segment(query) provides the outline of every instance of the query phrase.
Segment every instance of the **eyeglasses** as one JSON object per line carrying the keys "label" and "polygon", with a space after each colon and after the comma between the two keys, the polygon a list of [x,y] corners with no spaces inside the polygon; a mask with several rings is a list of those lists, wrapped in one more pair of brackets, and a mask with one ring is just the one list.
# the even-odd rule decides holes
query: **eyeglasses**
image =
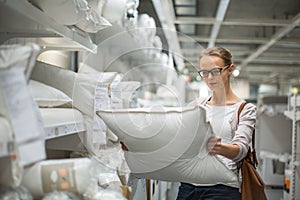
{"label": "eyeglasses", "polygon": [[211,70],[207,71],[209,70],[202,70],[198,71],[199,75],[204,78],[204,77],[208,77],[211,72],[212,76],[218,76],[222,74],[220,73],[224,70],[228,69],[230,66],[231,65],[228,65],[222,68],[215,68]]}

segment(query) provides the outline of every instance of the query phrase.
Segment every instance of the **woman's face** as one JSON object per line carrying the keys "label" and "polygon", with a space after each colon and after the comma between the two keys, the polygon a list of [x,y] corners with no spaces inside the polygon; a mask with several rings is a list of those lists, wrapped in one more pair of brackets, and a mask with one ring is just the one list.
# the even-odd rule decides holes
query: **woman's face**
{"label": "woman's face", "polygon": [[221,72],[220,71],[220,75],[214,75],[211,73],[209,73],[207,77],[203,77],[203,79],[206,83],[209,88],[213,91],[217,91],[221,89],[225,90],[224,89],[224,85],[225,86],[229,84],[229,77],[232,72],[232,66],[231,66],[228,68],[226,68],[224,61],[220,57],[214,56],[203,56],[200,61],[200,70],[205,70],[209,71],[216,68],[224,68]]}

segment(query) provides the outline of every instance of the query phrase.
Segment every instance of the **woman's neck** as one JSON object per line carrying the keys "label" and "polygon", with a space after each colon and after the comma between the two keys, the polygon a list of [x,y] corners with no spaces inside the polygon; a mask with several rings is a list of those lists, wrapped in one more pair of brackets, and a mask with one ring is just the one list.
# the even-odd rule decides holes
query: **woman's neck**
{"label": "woman's neck", "polygon": [[240,101],[241,99],[237,97],[231,89],[228,90],[223,92],[216,92],[214,91],[211,98],[210,99],[207,103],[211,105],[231,105],[236,103]]}

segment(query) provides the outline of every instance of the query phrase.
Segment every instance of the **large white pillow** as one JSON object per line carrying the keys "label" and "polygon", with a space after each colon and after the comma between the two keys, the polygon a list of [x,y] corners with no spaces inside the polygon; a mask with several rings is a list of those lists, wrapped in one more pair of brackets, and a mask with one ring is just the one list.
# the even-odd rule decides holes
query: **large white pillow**
{"label": "large white pillow", "polygon": [[85,0],[70,0],[50,0],[52,1],[46,0],[31,0],[32,4],[33,3],[43,10],[46,14],[52,18],[57,22],[61,24],[69,25],[73,25],[77,23],[79,21],[86,16],[87,11],[89,10],[87,1]]}
{"label": "large white pillow", "polygon": [[115,72],[100,72],[96,74],[78,73],[75,80],[73,94],[72,92],[73,105],[86,115],[93,119],[95,111],[94,110],[94,99],[96,95],[96,88],[103,86],[108,85],[112,82],[117,75],[117,73]]}
{"label": "large white pillow", "polygon": [[86,13],[86,17],[83,18],[79,21],[76,24],[77,27],[86,32],[93,33],[95,33],[101,30],[112,26],[105,18],[100,15],[102,14],[94,10],[91,10]]}
{"label": "large white pillow", "polygon": [[42,62],[38,62],[33,70],[31,78],[35,80],[39,81],[56,88],[62,91],[69,96],[72,100],[72,105],[82,113],[83,113],[87,130],[88,133],[83,135],[83,138],[81,138],[88,150],[93,151],[94,147],[93,146],[97,139],[95,139],[96,131],[98,137],[99,133],[99,129],[94,130],[95,126],[95,117],[97,117],[95,113],[95,109],[96,103],[95,98],[101,98],[105,99],[107,97],[102,97],[96,92],[100,89],[108,89],[108,85],[113,82],[117,75],[117,72],[103,72],[91,73],[88,71],[96,71],[89,68],[82,73],[76,73],[62,68],[56,67]]}
{"label": "large white pillow", "polygon": [[86,64],[81,62],[81,63],[79,64],[78,73],[86,73],[93,74],[98,73],[100,72],[90,66]]}
{"label": "large white pillow", "polygon": [[64,105],[70,104],[72,103],[72,99],[70,98],[65,94],[61,91],[55,88],[39,82],[38,81],[30,80],[29,83],[29,89],[33,98],[37,103],[39,107],[56,107]]}
{"label": "large white pillow", "polygon": [[79,110],[84,114],[88,116],[93,119],[94,115],[94,100],[96,88],[102,85],[106,85],[111,83],[115,78],[117,76],[117,72],[101,72],[90,74],[92,73],[76,73],[72,71],[57,67],[41,62],[37,62],[37,63],[33,70],[32,74],[31,79],[41,82],[58,89],[67,95],[71,98],[73,102],[73,106]]}
{"label": "large white pillow", "polygon": [[209,155],[206,144],[209,138],[213,135],[210,126],[206,121],[206,113],[204,108],[199,105],[194,107],[158,107],[130,109],[108,110],[101,110],[96,113],[103,119],[106,124],[125,144],[128,147],[129,151],[125,153],[126,160],[131,171],[138,177],[150,178],[155,180],[174,181],[189,182],[201,184],[216,184],[237,185],[237,176],[230,170],[215,156]]}
{"label": "large white pillow", "polygon": [[121,93],[123,108],[130,108],[135,106],[136,108],[137,106],[137,99],[138,97],[137,92],[136,90],[140,87],[141,83],[137,81],[121,81]]}
{"label": "large white pillow", "polygon": [[37,61],[35,66],[32,71],[31,78],[31,79],[45,84],[49,86],[51,86],[61,91],[67,95],[71,98],[72,98],[73,88],[74,90],[74,84],[76,77],[76,73],[70,70],[58,67],[45,63]]}

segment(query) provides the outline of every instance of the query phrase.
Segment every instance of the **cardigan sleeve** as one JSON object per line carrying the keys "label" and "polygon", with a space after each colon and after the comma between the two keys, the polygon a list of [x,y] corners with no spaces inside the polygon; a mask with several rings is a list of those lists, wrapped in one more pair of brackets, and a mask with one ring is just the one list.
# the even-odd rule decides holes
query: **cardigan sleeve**
{"label": "cardigan sleeve", "polygon": [[[247,154],[249,146],[252,140],[252,135],[255,128],[256,118],[256,107],[255,105],[251,103],[247,103],[242,111],[241,111],[240,115],[239,122],[235,131],[234,138],[233,136],[232,144],[235,144],[239,146],[240,150],[238,154],[233,160],[237,162],[238,161],[242,160]],[[236,113],[236,123],[238,122],[237,115]]]}

